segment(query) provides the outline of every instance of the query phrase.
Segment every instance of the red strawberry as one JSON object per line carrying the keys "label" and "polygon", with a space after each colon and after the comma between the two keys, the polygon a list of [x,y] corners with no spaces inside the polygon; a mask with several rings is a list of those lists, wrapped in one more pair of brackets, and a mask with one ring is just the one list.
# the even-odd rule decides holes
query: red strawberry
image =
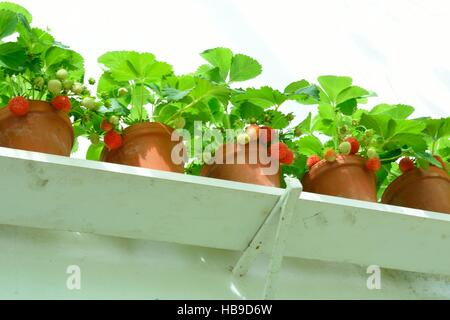
{"label": "red strawberry", "polygon": [[9,109],[14,115],[19,116],[24,116],[28,113],[29,109],[29,102],[23,97],[19,96],[13,98],[9,101],[8,106]]}
{"label": "red strawberry", "polygon": [[375,172],[379,171],[381,168],[381,162],[379,158],[372,158],[367,160],[366,165],[367,170]]}
{"label": "red strawberry", "polygon": [[287,152],[289,149],[287,145],[281,142],[273,144],[272,144],[270,148],[270,155],[272,155],[276,157],[280,161],[287,157]]}
{"label": "red strawberry", "polygon": [[250,125],[246,130],[246,131],[249,136],[252,142],[253,141],[257,141],[259,138],[260,131],[260,127],[257,125]]}
{"label": "red strawberry", "polygon": [[413,160],[408,157],[406,157],[402,159],[399,164],[399,167],[402,173],[405,173],[409,171],[414,169],[415,168],[415,164]]}
{"label": "red strawberry", "polygon": [[108,132],[113,130],[114,129],[114,125],[109,122],[106,120],[102,120],[101,126],[101,130],[105,131],[103,132]]}
{"label": "red strawberry", "polygon": [[337,157],[336,152],[332,149],[327,149],[324,154],[324,159],[328,162],[335,162]]}
{"label": "red strawberry", "polygon": [[71,106],[70,99],[66,96],[56,96],[51,102],[52,104],[55,109],[60,110],[64,112],[68,112],[71,110]]}
{"label": "red strawberry", "polygon": [[446,166],[445,163],[441,157],[436,155],[433,157],[441,164],[442,168],[444,168],[445,170]]}
{"label": "red strawberry", "polygon": [[287,149],[286,152],[286,154],[284,158],[280,159],[280,162],[286,165],[292,165],[292,164],[294,161],[295,157],[293,152],[289,149]]}
{"label": "red strawberry", "polygon": [[360,146],[360,145],[357,139],[353,137],[351,137],[346,139],[346,142],[349,142],[351,145],[351,150],[350,154],[354,155],[355,154],[359,152]]}
{"label": "red strawberry", "polygon": [[109,131],[106,135],[105,134],[104,141],[106,145],[110,150],[114,150],[120,148],[122,145],[123,144],[122,137],[120,134],[114,131]]}
{"label": "red strawberry", "polygon": [[312,155],[314,156],[310,156],[307,160],[307,165],[310,170],[314,165],[315,165],[321,161],[321,158],[317,155]]}
{"label": "red strawberry", "polygon": [[260,128],[259,135],[260,141],[265,144],[267,144],[271,143],[274,138],[275,132],[272,128],[267,126],[264,126]]}

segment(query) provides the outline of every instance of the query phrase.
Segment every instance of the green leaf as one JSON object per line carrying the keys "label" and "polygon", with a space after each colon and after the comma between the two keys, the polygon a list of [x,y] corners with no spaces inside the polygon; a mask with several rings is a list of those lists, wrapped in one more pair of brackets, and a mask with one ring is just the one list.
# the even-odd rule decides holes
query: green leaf
{"label": "green leaf", "polygon": [[339,104],[338,104],[336,108],[345,115],[350,116],[354,114],[356,112],[357,108],[357,104],[358,104],[356,99],[349,99],[351,100],[346,100],[346,101]]}
{"label": "green leaf", "polygon": [[390,117],[386,115],[382,115],[362,114],[360,122],[360,124],[364,126],[368,129],[372,129],[379,135],[384,138],[388,135],[388,124],[391,118]]}
{"label": "green leaf", "polygon": [[405,133],[401,133],[395,135],[388,140],[385,145],[385,150],[389,150],[401,148],[405,148],[409,147],[416,151],[425,151],[427,148],[427,144],[422,135],[418,134]]}
{"label": "green leaf", "polygon": [[319,114],[322,119],[333,120],[334,122],[336,115],[334,109],[331,105],[327,104],[320,104],[318,110],[319,108]]}
{"label": "green leaf", "polygon": [[87,151],[86,156],[86,160],[96,161],[100,161],[101,155],[103,151],[105,145],[102,143],[98,143],[100,144],[91,144]]}
{"label": "green leaf", "polygon": [[230,49],[226,48],[216,48],[214,49],[210,49],[203,52],[201,56],[213,66],[216,67],[220,76],[220,81],[225,82],[227,78],[230,71],[231,66],[233,59],[233,53]]}
{"label": "green leaf", "polygon": [[164,95],[164,97],[170,101],[177,101],[181,100],[187,96],[191,93],[192,89],[182,91],[174,88],[166,87],[167,88],[163,88],[162,91]]}
{"label": "green leaf", "polygon": [[310,135],[298,139],[297,143],[298,149],[300,153],[308,157],[315,154],[318,155],[322,155],[323,151],[323,146],[320,140],[314,136]]}
{"label": "green leaf", "polygon": [[22,68],[27,59],[25,50],[21,46],[16,43],[9,42],[7,43],[0,44],[0,66],[11,70],[18,71]]}
{"label": "green leaf", "polygon": [[13,12],[19,15],[22,15],[26,19],[28,23],[31,23],[32,21],[32,16],[29,12],[28,10],[27,10],[23,7],[17,4],[10,2],[0,2],[0,10],[5,10]]}
{"label": "green leaf", "polygon": [[243,119],[249,120],[253,118],[259,119],[259,118],[263,116],[264,112],[263,108],[248,101],[245,101],[237,107],[237,110]]}
{"label": "green leaf", "polygon": [[310,86],[310,84],[308,81],[304,80],[299,80],[301,81],[297,81],[290,84],[285,88],[284,93],[288,94],[292,94],[300,90]]}
{"label": "green leaf", "polygon": [[2,10],[0,10],[0,40],[12,34],[16,31],[16,27],[18,22],[16,14],[10,11]]}
{"label": "green leaf", "polygon": [[242,54],[238,54],[233,57],[230,73],[230,81],[235,82],[244,81],[252,79],[258,76],[262,73],[262,66],[254,59]]}
{"label": "green leaf", "polygon": [[374,95],[365,89],[362,88],[357,86],[352,86],[345,89],[339,93],[336,100],[336,104],[338,105],[346,102],[347,101],[356,99],[365,98],[372,96]]}
{"label": "green leaf", "polygon": [[450,118],[443,118],[441,119],[428,119],[425,121],[425,126],[424,133],[428,135],[433,141],[436,141],[444,137],[450,136]]}
{"label": "green leaf", "polygon": [[425,123],[413,120],[392,120],[392,118],[389,122],[389,131],[388,136],[394,136],[398,134],[405,133],[415,134],[419,134],[424,130],[426,126]]}
{"label": "green leaf", "polygon": [[381,115],[388,116],[395,120],[402,120],[406,119],[414,112],[414,108],[410,106],[399,104],[395,105],[382,104],[375,106],[370,112],[371,115]]}
{"label": "green leaf", "polygon": [[307,118],[300,123],[297,127],[303,132],[301,133],[311,133],[311,127],[312,117],[312,113],[309,113]]}
{"label": "green leaf", "polygon": [[275,129],[279,130],[284,129],[289,126],[289,122],[284,114],[278,111],[272,110],[269,113],[271,117],[271,122],[270,120],[269,126]]}
{"label": "green leaf", "polygon": [[115,80],[112,76],[110,72],[104,72],[98,81],[97,92],[100,95],[104,93],[113,95],[116,90],[121,87],[121,84]]}
{"label": "green leaf", "polygon": [[328,97],[332,102],[336,102],[338,95],[343,91],[352,85],[352,78],[348,77],[334,76],[322,76],[317,79]]}
{"label": "green leaf", "polygon": [[424,151],[422,152],[416,152],[414,153],[414,157],[419,160],[421,160],[429,163],[437,167],[442,168],[442,166],[439,161],[438,161],[429,153]]}
{"label": "green leaf", "polygon": [[232,98],[233,104],[239,104],[245,101],[247,101],[266,109],[274,106],[278,106],[285,102],[287,98],[280,92],[269,87],[266,86],[259,89],[255,89],[251,88],[247,89],[244,93],[235,94]]}

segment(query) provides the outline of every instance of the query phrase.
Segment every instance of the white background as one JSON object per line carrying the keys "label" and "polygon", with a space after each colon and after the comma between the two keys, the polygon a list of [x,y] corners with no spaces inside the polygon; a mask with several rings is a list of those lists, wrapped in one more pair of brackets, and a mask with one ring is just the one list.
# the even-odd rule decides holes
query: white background
{"label": "white background", "polygon": [[[450,85],[450,39],[448,35],[450,28],[450,1],[408,0],[375,1],[369,0],[300,1],[288,0],[267,1],[263,0],[120,0],[101,1],[95,0],[15,0],[33,13],[35,27],[50,27],[56,38],[84,55],[86,59],[87,76],[98,76],[101,71],[96,62],[98,56],[107,51],[122,49],[152,52],[161,60],[171,63],[178,74],[192,71],[203,62],[198,54],[204,50],[219,46],[229,47],[236,53],[245,53],[257,59],[264,67],[263,74],[257,80],[244,84],[255,86],[267,84],[282,90],[290,82],[305,78],[311,81],[324,74],[345,75],[353,77],[356,84],[377,92],[379,97],[373,100],[370,105],[380,102],[411,104],[417,109],[415,116],[449,117]],[[287,109],[295,110],[300,119],[315,108],[288,104]]]}

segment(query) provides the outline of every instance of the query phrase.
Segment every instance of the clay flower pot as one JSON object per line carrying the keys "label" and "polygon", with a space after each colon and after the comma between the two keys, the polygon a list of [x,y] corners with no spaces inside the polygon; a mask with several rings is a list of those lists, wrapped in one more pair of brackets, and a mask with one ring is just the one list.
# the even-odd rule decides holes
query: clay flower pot
{"label": "clay flower pot", "polygon": [[123,144],[121,148],[112,151],[105,148],[100,159],[106,162],[139,167],[157,170],[180,173],[184,173],[184,164],[175,164],[172,160],[172,150],[181,142],[171,141],[173,129],[161,123],[155,122],[147,122],[133,125],[127,128],[123,132]]}
{"label": "clay flower pot", "polygon": [[339,155],[334,163],[330,163],[324,160],[313,166],[308,174],[304,177],[303,182],[304,191],[308,192],[340,197],[364,201],[377,202],[376,181],[375,173],[368,171],[365,167],[365,159],[358,156],[350,155]]}
{"label": "clay flower pot", "polygon": [[435,167],[431,167],[427,170],[419,169],[415,169],[405,173],[392,182],[385,191],[382,198],[382,202],[386,204],[419,209],[450,214],[450,179],[448,174],[442,169]]}
{"label": "clay flower pot", "polygon": [[51,154],[63,156],[70,156],[74,141],[74,134],[71,122],[67,114],[52,107],[50,103],[42,101],[29,101],[29,112],[23,117],[14,116],[7,107],[0,109],[0,146],[4,147]]}
{"label": "clay flower pot", "polygon": [[[258,148],[253,148],[248,144],[244,146],[236,144],[225,144],[216,153],[215,160],[220,159],[222,163],[216,163],[204,166],[201,172],[202,176],[219,179],[245,183],[254,184],[279,188],[281,183],[281,171],[278,163],[274,173],[270,173],[270,164],[262,164],[258,157],[254,159],[257,161],[250,161],[250,152]],[[244,159],[239,165],[238,161],[239,153],[246,157]],[[225,161],[227,158],[233,161]]]}

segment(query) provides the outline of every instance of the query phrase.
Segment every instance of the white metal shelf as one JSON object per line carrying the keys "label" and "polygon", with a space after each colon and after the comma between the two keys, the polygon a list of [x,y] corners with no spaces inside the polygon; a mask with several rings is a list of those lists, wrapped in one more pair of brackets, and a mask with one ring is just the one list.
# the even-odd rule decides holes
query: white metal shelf
{"label": "white metal shelf", "polygon": [[[0,148],[0,197],[1,203],[0,224],[18,226],[87,233],[137,239],[143,239],[239,251],[245,250],[283,193],[282,189],[271,188],[104,163],[80,160],[4,148]],[[286,256],[365,265],[377,265],[388,268],[418,272],[450,275],[450,215],[312,194],[303,193],[297,203],[288,237]],[[277,225],[273,223],[274,233]]]}

